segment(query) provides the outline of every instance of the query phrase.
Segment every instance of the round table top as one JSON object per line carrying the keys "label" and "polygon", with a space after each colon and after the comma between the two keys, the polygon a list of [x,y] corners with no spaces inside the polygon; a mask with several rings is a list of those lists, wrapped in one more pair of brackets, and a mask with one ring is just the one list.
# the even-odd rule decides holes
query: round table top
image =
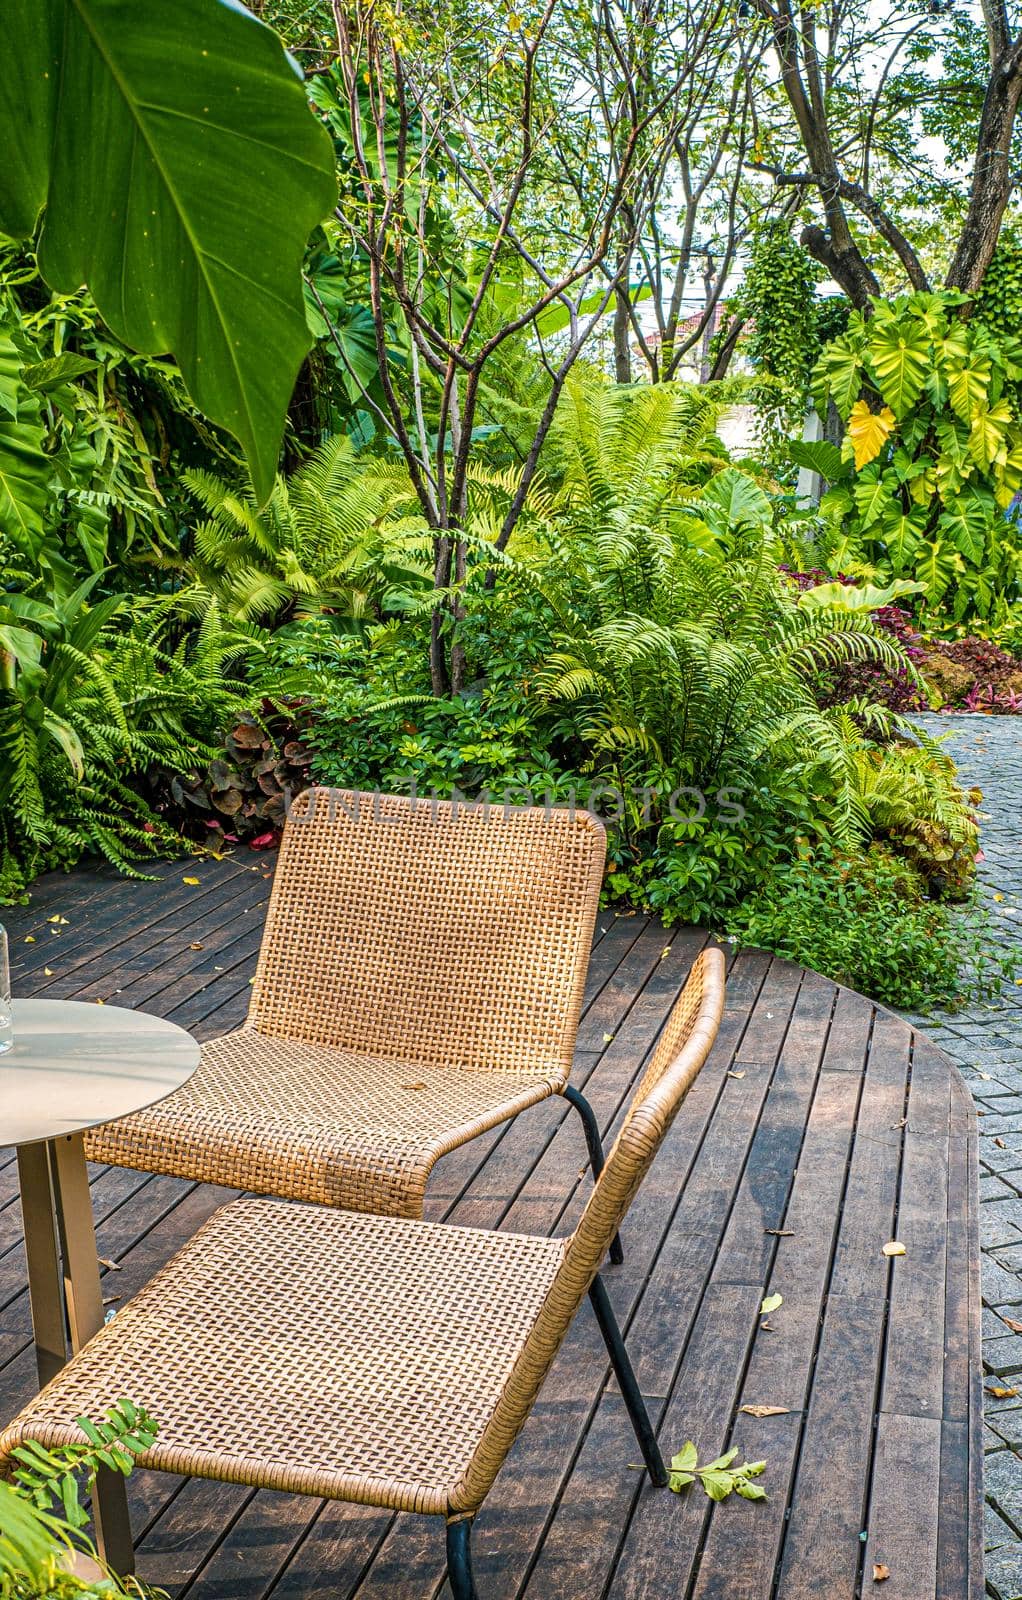
{"label": "round table top", "polygon": [[14,1047],[0,1055],[0,1144],[25,1144],[58,1137],[113,1120],[164,1099],[192,1076],[199,1062],[200,1046],[184,1029],[164,1019],[125,1008],[62,1000],[24,999],[13,1001]]}

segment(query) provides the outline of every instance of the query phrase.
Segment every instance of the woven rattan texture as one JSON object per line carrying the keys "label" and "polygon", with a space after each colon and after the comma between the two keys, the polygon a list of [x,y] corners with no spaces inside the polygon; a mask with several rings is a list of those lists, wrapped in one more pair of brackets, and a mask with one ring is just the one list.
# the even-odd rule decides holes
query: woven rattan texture
{"label": "woven rattan texture", "polygon": [[465,1471],[564,1255],[564,1242],[349,1214],[283,1202],[240,1200],[222,1209],[41,1394],[0,1438],[0,1452],[31,1436],[53,1445],[81,1438],[74,1417],[101,1411],[126,1394],[147,1407],[159,1423],[159,1438],[142,1463],[163,1470],[440,1514]]}
{"label": "woven rattan texture", "polygon": [[566,1243],[262,1201],[241,1200],[221,1210],[0,1436],[0,1455],[31,1436],[51,1446],[81,1438],[74,1417],[96,1415],[124,1394],[148,1406],[160,1423],[160,1437],[143,1462],[168,1470],[448,1516],[478,1510],[524,1421],[606,1250],[716,1036],[724,1000],[724,962],[719,950],[700,955],[662,1034],[576,1231]]}
{"label": "woven rattan texture", "polygon": [[434,1162],[443,1154],[557,1090],[559,1079],[512,1072],[451,1071],[417,1063],[389,1062],[323,1047],[270,1039],[247,1028],[205,1046],[196,1076],[172,1097],[144,1111],[90,1132],[87,1144],[89,1159],[285,1197],[397,1216],[421,1217],[425,1185]]}
{"label": "woven rattan texture", "polygon": [[590,813],[540,808],[469,810],[457,804],[316,789],[294,802],[283,839],[251,1003],[250,1023],[265,1034],[340,1047],[359,1054],[445,1067],[569,1074],[602,875],[605,844],[602,826]]}
{"label": "woven rattan texture", "polygon": [[564,1086],[571,1064],[604,861],[604,829],[590,814],[540,808],[471,810],[442,803],[314,789],[294,802],[285,831],[246,1028],[205,1048],[195,1080],[159,1105],[87,1135],[87,1155],[93,1160],[325,1204],[401,1216],[420,1216],[428,1173],[440,1156]]}

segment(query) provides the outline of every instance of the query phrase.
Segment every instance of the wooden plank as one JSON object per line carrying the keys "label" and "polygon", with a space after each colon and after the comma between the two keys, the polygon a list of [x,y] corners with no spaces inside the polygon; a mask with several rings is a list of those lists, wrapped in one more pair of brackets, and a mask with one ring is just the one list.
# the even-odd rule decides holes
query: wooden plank
{"label": "wooden plank", "polygon": [[[780,1591],[787,1600],[817,1600],[822,1592],[831,1600],[850,1600],[857,1592],[882,1351],[889,1270],[881,1245],[891,1237],[898,1189],[910,1041],[899,1028],[890,1030],[883,1015],[876,1018],[859,1108],[832,1268],[780,1567]],[[827,1058],[836,1045],[832,1034]],[[845,1048],[846,1032],[837,1047]],[[839,1067],[832,1076],[845,1076]]]}
{"label": "wooden plank", "polygon": [[867,1525],[864,1582],[872,1587],[871,1577],[874,1565],[889,1569],[889,1576],[883,1583],[884,1600],[933,1600],[937,1591],[937,1558],[938,1488],[940,1471],[941,1423],[933,1418],[887,1415],[879,1418],[875,1461]]}

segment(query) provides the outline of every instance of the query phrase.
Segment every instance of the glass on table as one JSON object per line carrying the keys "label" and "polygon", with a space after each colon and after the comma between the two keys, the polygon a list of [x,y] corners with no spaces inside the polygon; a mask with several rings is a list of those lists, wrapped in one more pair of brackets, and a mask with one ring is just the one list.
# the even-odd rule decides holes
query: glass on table
{"label": "glass on table", "polygon": [[0,924],[0,1055],[13,1047],[14,1040],[9,955],[7,933]]}

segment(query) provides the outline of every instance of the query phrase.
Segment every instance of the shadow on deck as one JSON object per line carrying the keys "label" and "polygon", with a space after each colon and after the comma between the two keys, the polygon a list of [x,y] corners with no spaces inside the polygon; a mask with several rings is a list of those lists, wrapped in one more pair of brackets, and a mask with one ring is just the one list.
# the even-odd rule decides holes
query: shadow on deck
{"label": "shadow on deck", "polygon": [[[604,1274],[667,1455],[692,1438],[706,1460],[732,1442],[750,1459],[765,1458],[767,1502],[712,1505],[701,1493],[652,1491],[634,1468],[635,1444],[588,1308],[584,1306],[525,1430],[476,1523],[477,1584],[486,1600],[633,1600],[662,1594],[680,1600],[842,1600],[873,1591],[873,1563],[890,1568],[883,1600],[972,1600],[982,1594],[979,1310],[974,1111],[954,1068],[908,1025],[821,977],[755,951],[733,960],[721,1037],[627,1220],[625,1264]],[[275,858],[246,855],[230,861],[162,865],[155,883],[129,883],[104,870],[42,880],[29,907],[8,913],[16,994],[100,1000],[164,1014],[207,1039],[243,1021]],[[442,1535],[432,1520],[141,1472],[130,1483],[140,1577],[188,1600],[431,1600],[445,1591]],[[609,1131],[705,935],[608,913],[599,919],[574,1074]],[[441,1161],[429,1187],[427,1217],[545,1234],[573,1227],[588,1182],[579,1122],[557,1096]],[[98,1167],[92,1189],[110,1303],[124,1302],[229,1194],[174,1179]],[[9,1417],[32,1392],[34,1378],[15,1166],[9,1158],[0,1173],[0,1416]],[[766,1405],[785,1411],[760,1420],[739,1408]],[[776,1292],[784,1304],[764,1320],[759,1304]],[[890,1261],[882,1246],[897,1237],[907,1254]]]}

